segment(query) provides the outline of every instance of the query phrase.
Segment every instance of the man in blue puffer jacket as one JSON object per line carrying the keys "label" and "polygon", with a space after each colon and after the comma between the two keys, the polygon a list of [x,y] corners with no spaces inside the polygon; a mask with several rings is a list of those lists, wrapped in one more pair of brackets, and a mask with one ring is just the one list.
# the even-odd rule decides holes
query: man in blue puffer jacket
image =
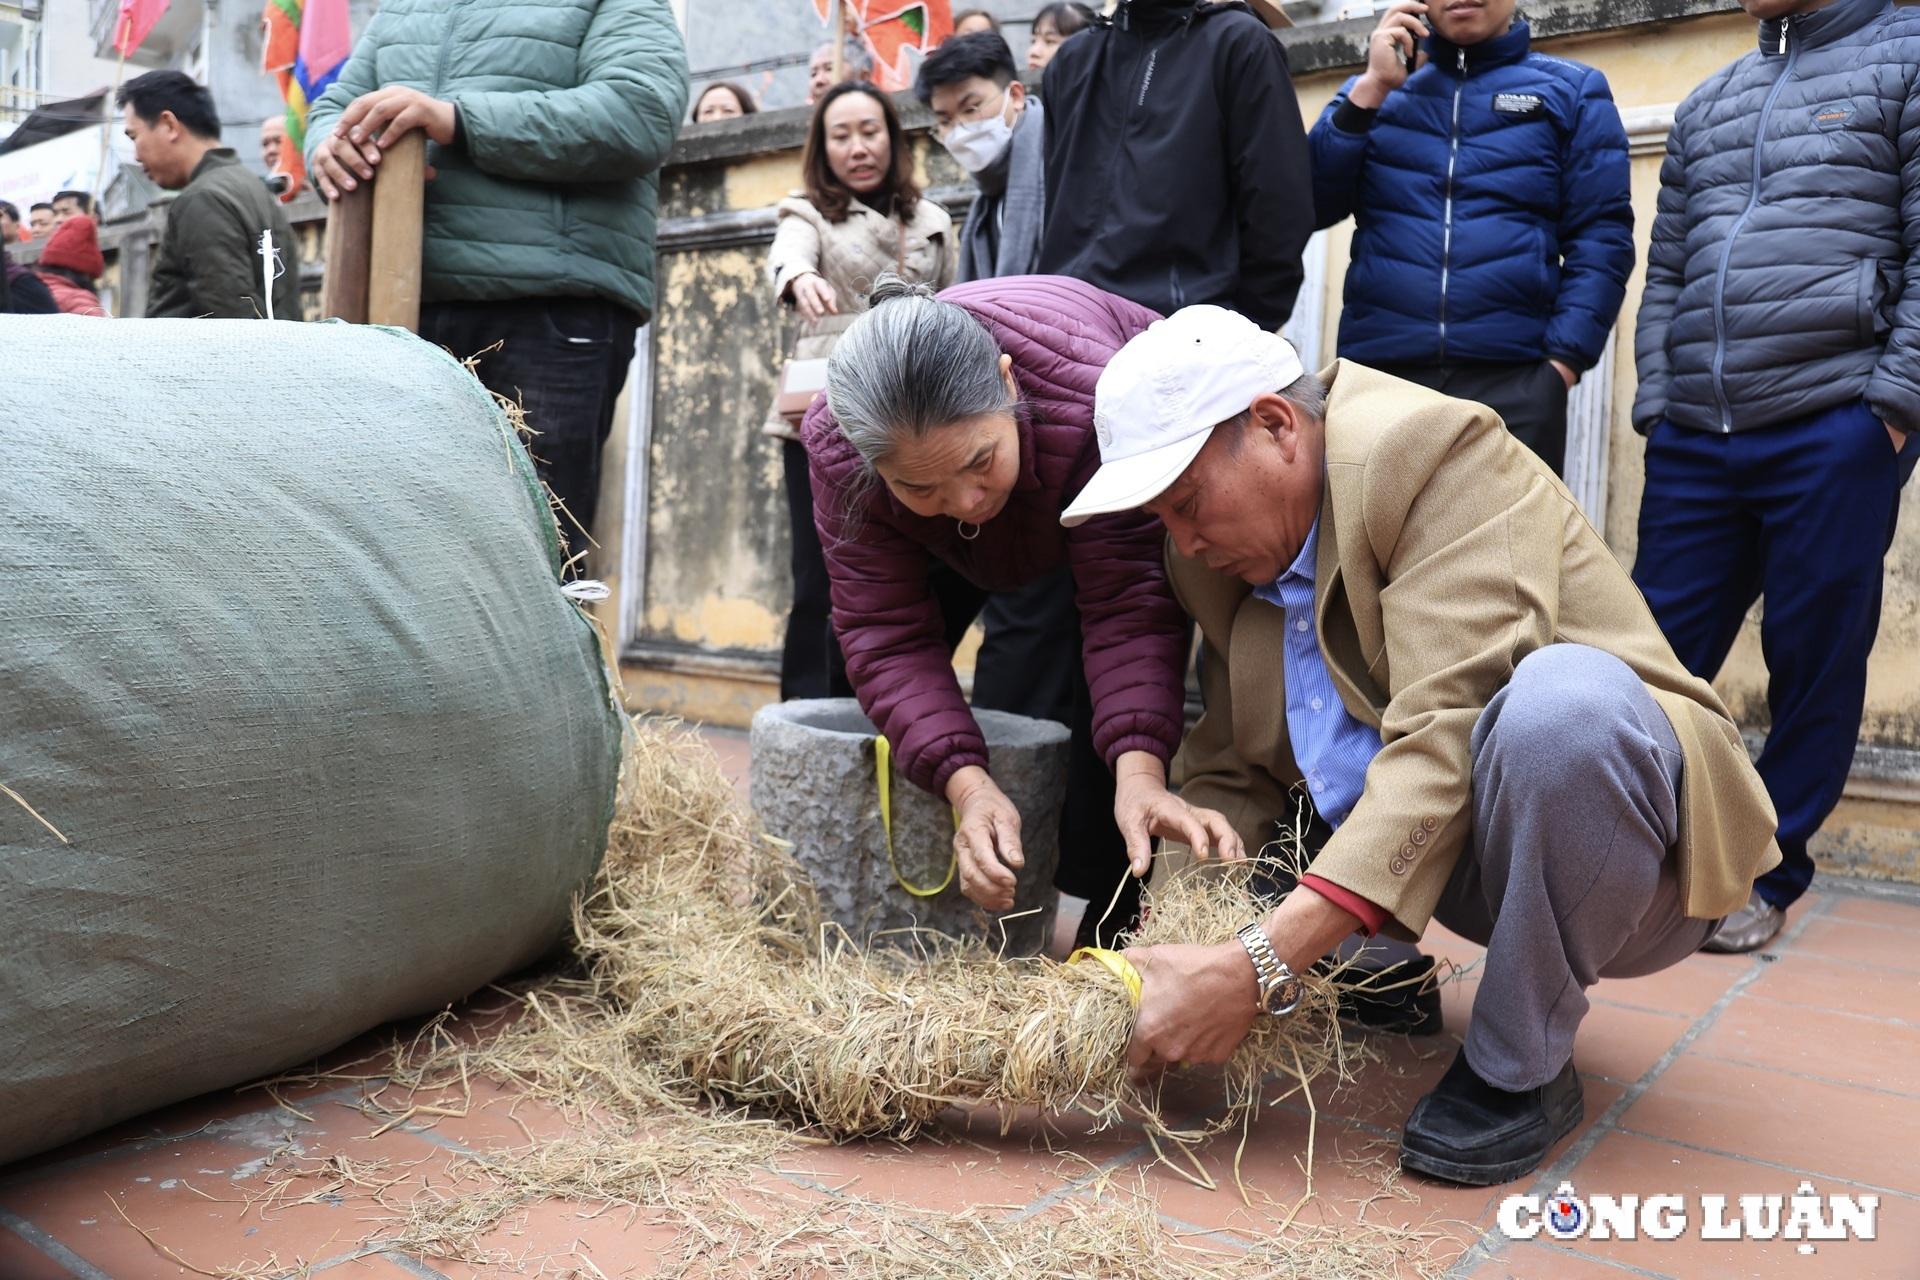
{"label": "man in blue puffer jacket", "polygon": [[1759,24],[1758,47],[1703,82],[1679,105],[1668,141],[1636,340],[1640,384],[1632,419],[1648,440],[1634,577],[1680,660],[1705,679],[1716,675],[1756,598],[1765,595],[1759,633],[1768,671],[1769,735],[1756,765],[1778,812],[1781,864],[1760,878],[1746,907],[1727,918],[1705,949],[1745,953],[1770,943],[1815,874],[1807,843],[1842,797],[1862,720],[1869,656],[1879,624],[1885,556],[1894,534],[1902,488],[1920,453],[1920,12],[1879,0],[1741,0]]}
{"label": "man in blue puffer jacket", "polygon": [[[1618,313],[1634,258],[1626,135],[1603,74],[1591,67],[1531,51],[1528,25],[1513,19],[1514,0],[1399,0],[1370,36],[1367,67],[1330,102],[1310,133],[1317,226],[1325,228],[1352,214],[1358,220],[1339,333],[1339,354],[1449,394],[1493,406],[1513,433],[1559,472],[1565,452],[1567,395],[1578,375],[1597,363]],[[1408,61],[1422,43],[1426,61],[1409,76]]]}

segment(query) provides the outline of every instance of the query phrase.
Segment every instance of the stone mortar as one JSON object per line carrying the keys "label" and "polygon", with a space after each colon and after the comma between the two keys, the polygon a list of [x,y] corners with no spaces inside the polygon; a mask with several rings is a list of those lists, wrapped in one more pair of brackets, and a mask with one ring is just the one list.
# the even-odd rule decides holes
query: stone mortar
{"label": "stone mortar", "polygon": [[[1057,903],[1053,881],[1058,859],[1058,825],[1066,781],[1069,734],[1061,724],[992,711],[973,711],[988,744],[991,774],[1020,812],[1025,865],[1018,874],[1015,905],[1003,920],[980,910],[961,893],[957,879],[933,898],[916,898],[898,885],[888,859],[875,772],[875,730],[853,699],[794,700],[761,708],[751,723],[750,802],[770,833],[793,843],[797,860],[814,881],[824,914],[860,942],[913,947],[916,927],[956,938],[979,937],[1009,955],[1038,954],[1050,939]],[[953,855],[951,806],[907,780],[895,763],[891,786],[894,856],[902,876],[916,886],[930,887],[944,880]]]}

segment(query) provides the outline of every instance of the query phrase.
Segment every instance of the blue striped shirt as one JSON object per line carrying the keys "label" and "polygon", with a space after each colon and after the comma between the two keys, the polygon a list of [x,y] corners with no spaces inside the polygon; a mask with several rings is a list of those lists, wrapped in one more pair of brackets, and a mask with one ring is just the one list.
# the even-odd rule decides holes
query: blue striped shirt
{"label": "blue striped shirt", "polygon": [[1325,664],[1314,622],[1315,583],[1318,518],[1294,562],[1273,584],[1254,589],[1257,597],[1284,610],[1286,628],[1282,670],[1286,691],[1286,720],[1293,753],[1318,813],[1334,828],[1343,823],[1362,793],[1367,766],[1383,746],[1377,730],[1351,716],[1338,694]]}

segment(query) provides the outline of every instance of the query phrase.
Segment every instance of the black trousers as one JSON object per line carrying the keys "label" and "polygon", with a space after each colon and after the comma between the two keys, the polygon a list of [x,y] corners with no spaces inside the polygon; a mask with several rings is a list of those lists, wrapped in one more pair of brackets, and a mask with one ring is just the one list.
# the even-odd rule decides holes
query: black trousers
{"label": "black trousers", "polygon": [[[483,302],[445,302],[422,305],[419,336],[447,349],[459,360],[473,359],[479,380],[494,393],[520,402],[534,437],[528,442],[538,473],[582,530],[593,530],[600,487],[602,447],[610,432],[615,403],[631,365],[640,316],[623,306],[596,297],[542,297]],[[585,541],[563,516],[559,522],[573,553],[585,549]]]}
{"label": "black trousers", "polygon": [[794,439],[781,440],[783,472],[790,520],[790,561],[793,590],[782,651],[780,678],[781,700],[850,697],[854,694],[830,620],[829,578],[813,514],[814,508],[807,457],[803,446]]}
{"label": "black trousers", "polygon": [[1545,358],[1537,362],[1511,364],[1480,362],[1418,363],[1387,364],[1374,366],[1387,373],[1457,398],[1484,403],[1499,413],[1510,432],[1546,462],[1558,474],[1564,474],[1569,389],[1558,372]]}
{"label": "black trousers", "polygon": [[[1068,781],[1059,827],[1060,859],[1054,883],[1062,892],[1098,901],[1102,907],[1127,872],[1124,843],[1113,817],[1115,778],[1092,744],[1092,703],[1081,660],[1082,637],[1070,571],[1063,569],[1014,592],[988,594],[942,563],[934,565],[928,584],[941,608],[945,644],[953,651],[982,609],[987,632],[975,673],[974,706],[1063,722],[1071,732]],[[791,528],[794,591],[781,658],[781,699],[855,696],[831,625],[828,575],[813,515],[813,501],[805,451],[797,441],[782,440],[782,457]]]}
{"label": "black trousers", "polygon": [[1101,911],[1128,873],[1124,842],[1114,818],[1115,778],[1092,742],[1093,705],[1084,672],[1082,632],[1070,569],[1063,568],[1023,588],[986,597],[982,614],[985,636],[975,671],[973,705],[1064,723],[1071,732],[1068,779],[1059,828],[1060,859],[1054,883],[1062,892],[1090,900]]}

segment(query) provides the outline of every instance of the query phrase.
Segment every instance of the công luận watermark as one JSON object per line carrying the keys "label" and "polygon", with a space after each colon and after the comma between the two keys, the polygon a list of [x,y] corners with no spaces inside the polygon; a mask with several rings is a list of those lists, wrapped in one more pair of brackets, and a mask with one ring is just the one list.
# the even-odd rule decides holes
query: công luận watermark
{"label": "c\u00f4ng lu\u1eadn watermark", "polygon": [[[1783,1240],[1815,1242],[1876,1238],[1879,1195],[1820,1194],[1809,1181],[1802,1181],[1792,1194],[1699,1195],[1694,1197],[1668,1193],[1579,1196],[1571,1182],[1562,1182],[1553,1195],[1515,1194],[1502,1199],[1496,1224],[1508,1239],[1530,1240],[1542,1235],[1558,1240],[1677,1239],[1686,1234],[1705,1240]],[[1800,1252],[1813,1252],[1808,1242]]]}

